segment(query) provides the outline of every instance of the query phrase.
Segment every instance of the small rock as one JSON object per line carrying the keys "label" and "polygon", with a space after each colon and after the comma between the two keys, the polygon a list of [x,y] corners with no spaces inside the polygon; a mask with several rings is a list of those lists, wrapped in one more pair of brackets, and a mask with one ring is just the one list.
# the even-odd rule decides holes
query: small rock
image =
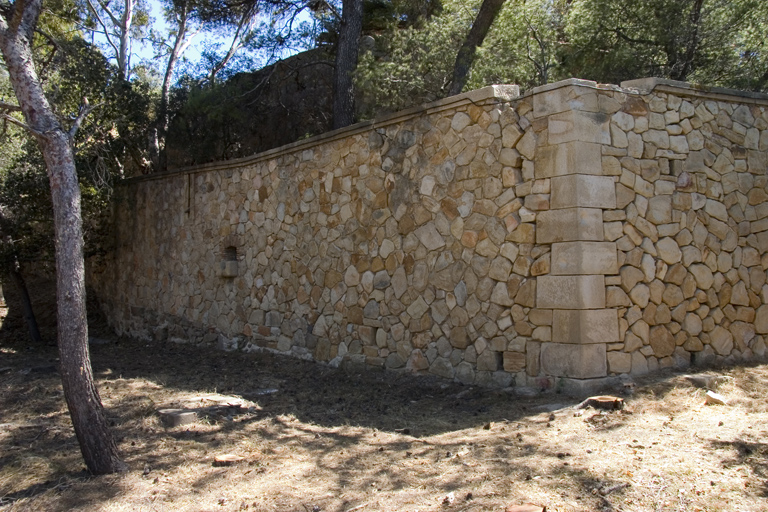
{"label": "small rock", "polygon": [[718,376],[699,374],[694,375],[686,375],[685,378],[695,387],[705,389],[716,389],[720,382],[720,378]]}
{"label": "small rock", "polygon": [[727,405],[725,398],[721,395],[712,391],[708,391],[706,394],[706,404],[711,405]]}
{"label": "small rock", "polygon": [[455,495],[454,492],[450,492],[443,498],[442,503],[444,505],[449,505],[453,503],[455,499]]}

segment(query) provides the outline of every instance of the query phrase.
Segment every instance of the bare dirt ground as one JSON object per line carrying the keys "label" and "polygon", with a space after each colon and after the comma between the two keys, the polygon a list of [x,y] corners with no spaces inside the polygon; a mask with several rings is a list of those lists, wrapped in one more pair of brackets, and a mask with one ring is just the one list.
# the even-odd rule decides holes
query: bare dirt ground
{"label": "bare dirt ground", "polygon": [[[435,379],[380,372],[354,376],[324,366],[266,354],[243,355],[171,344],[149,344],[127,339],[108,338],[98,322],[93,328],[107,343],[91,346],[97,382],[122,455],[131,468],[127,473],[93,478],[86,474],[63,399],[54,347],[29,347],[21,320],[8,318],[0,330],[0,511],[339,511],[502,511],[510,505],[533,503],[553,511],[768,511],[768,366],[691,370],[721,377],[718,392],[726,397],[728,405],[704,405],[705,390],[693,387],[681,373],[665,373],[637,382],[622,411],[608,412],[574,408],[578,401],[555,393],[525,398],[508,392],[461,386]],[[207,407],[208,414],[192,423],[170,428],[163,425],[156,410],[168,407]],[[214,459],[227,453],[244,458],[231,466],[215,466]]]}

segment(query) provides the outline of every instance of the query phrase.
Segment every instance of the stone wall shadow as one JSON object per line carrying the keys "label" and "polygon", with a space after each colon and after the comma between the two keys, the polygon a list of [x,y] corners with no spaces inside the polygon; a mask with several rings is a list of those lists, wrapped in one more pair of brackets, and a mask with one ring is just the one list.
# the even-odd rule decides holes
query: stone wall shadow
{"label": "stone wall shadow", "polygon": [[553,393],[530,398],[518,396],[511,390],[498,390],[466,386],[433,376],[378,371],[356,374],[316,363],[270,353],[250,353],[228,352],[171,343],[149,343],[121,337],[115,344],[91,346],[94,374],[147,379],[169,388],[192,392],[215,391],[222,394],[237,396],[256,403],[261,409],[261,416],[292,415],[301,421],[328,427],[354,425],[388,431],[406,431],[415,436],[428,436],[461,429],[481,426],[491,421],[518,420],[530,414],[532,408],[545,403],[562,403],[564,407],[578,402],[574,399]]}

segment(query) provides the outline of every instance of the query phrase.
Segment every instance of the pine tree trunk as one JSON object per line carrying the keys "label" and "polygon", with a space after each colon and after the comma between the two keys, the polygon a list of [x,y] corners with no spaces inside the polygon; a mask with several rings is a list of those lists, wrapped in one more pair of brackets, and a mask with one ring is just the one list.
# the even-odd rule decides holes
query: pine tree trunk
{"label": "pine tree trunk", "polygon": [[84,460],[89,471],[94,474],[105,474],[123,470],[127,467],[119,458],[116,445],[109,430],[104,410],[94,383],[89,354],[85,302],[83,243],[80,195],[71,143],[71,134],[64,131],[46,98],[35,70],[31,48],[33,35],[42,6],[42,0],[27,0],[8,10],[0,11],[0,48],[15,94],[29,130],[35,135],[46,163],[51,190],[54,214],[57,282],[58,341],[64,394]]}
{"label": "pine tree trunk", "polygon": [[354,87],[352,74],[357,66],[358,59],[359,41],[362,29],[362,19],[363,9],[362,0],[343,0],[342,18],[335,60],[334,85],[333,118],[333,128],[336,129],[351,125],[354,121],[355,106],[354,101]]}
{"label": "pine tree trunk", "polygon": [[454,67],[452,80],[448,95],[450,96],[460,94],[466,84],[471,67],[474,61],[477,47],[481,46],[493,22],[501,9],[505,0],[484,0],[470,30],[457,55]]}

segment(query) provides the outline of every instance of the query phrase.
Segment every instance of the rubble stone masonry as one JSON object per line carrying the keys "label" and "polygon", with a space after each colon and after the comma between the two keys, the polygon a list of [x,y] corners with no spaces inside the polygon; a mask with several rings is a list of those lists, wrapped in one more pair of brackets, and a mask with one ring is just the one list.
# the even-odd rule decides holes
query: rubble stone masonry
{"label": "rubble stone masonry", "polygon": [[89,281],[117,332],[159,341],[216,344],[226,350],[271,350],[359,370],[371,367],[436,375],[482,386],[588,389],[623,374],[639,375],[662,368],[710,361],[728,363],[765,358],[768,329],[768,96],[653,79],[624,82],[621,87],[573,79],[537,88],[521,96],[516,86],[489,87],[246,158],[130,180],[120,188],[114,216],[115,247],[104,260],[90,262]]}

